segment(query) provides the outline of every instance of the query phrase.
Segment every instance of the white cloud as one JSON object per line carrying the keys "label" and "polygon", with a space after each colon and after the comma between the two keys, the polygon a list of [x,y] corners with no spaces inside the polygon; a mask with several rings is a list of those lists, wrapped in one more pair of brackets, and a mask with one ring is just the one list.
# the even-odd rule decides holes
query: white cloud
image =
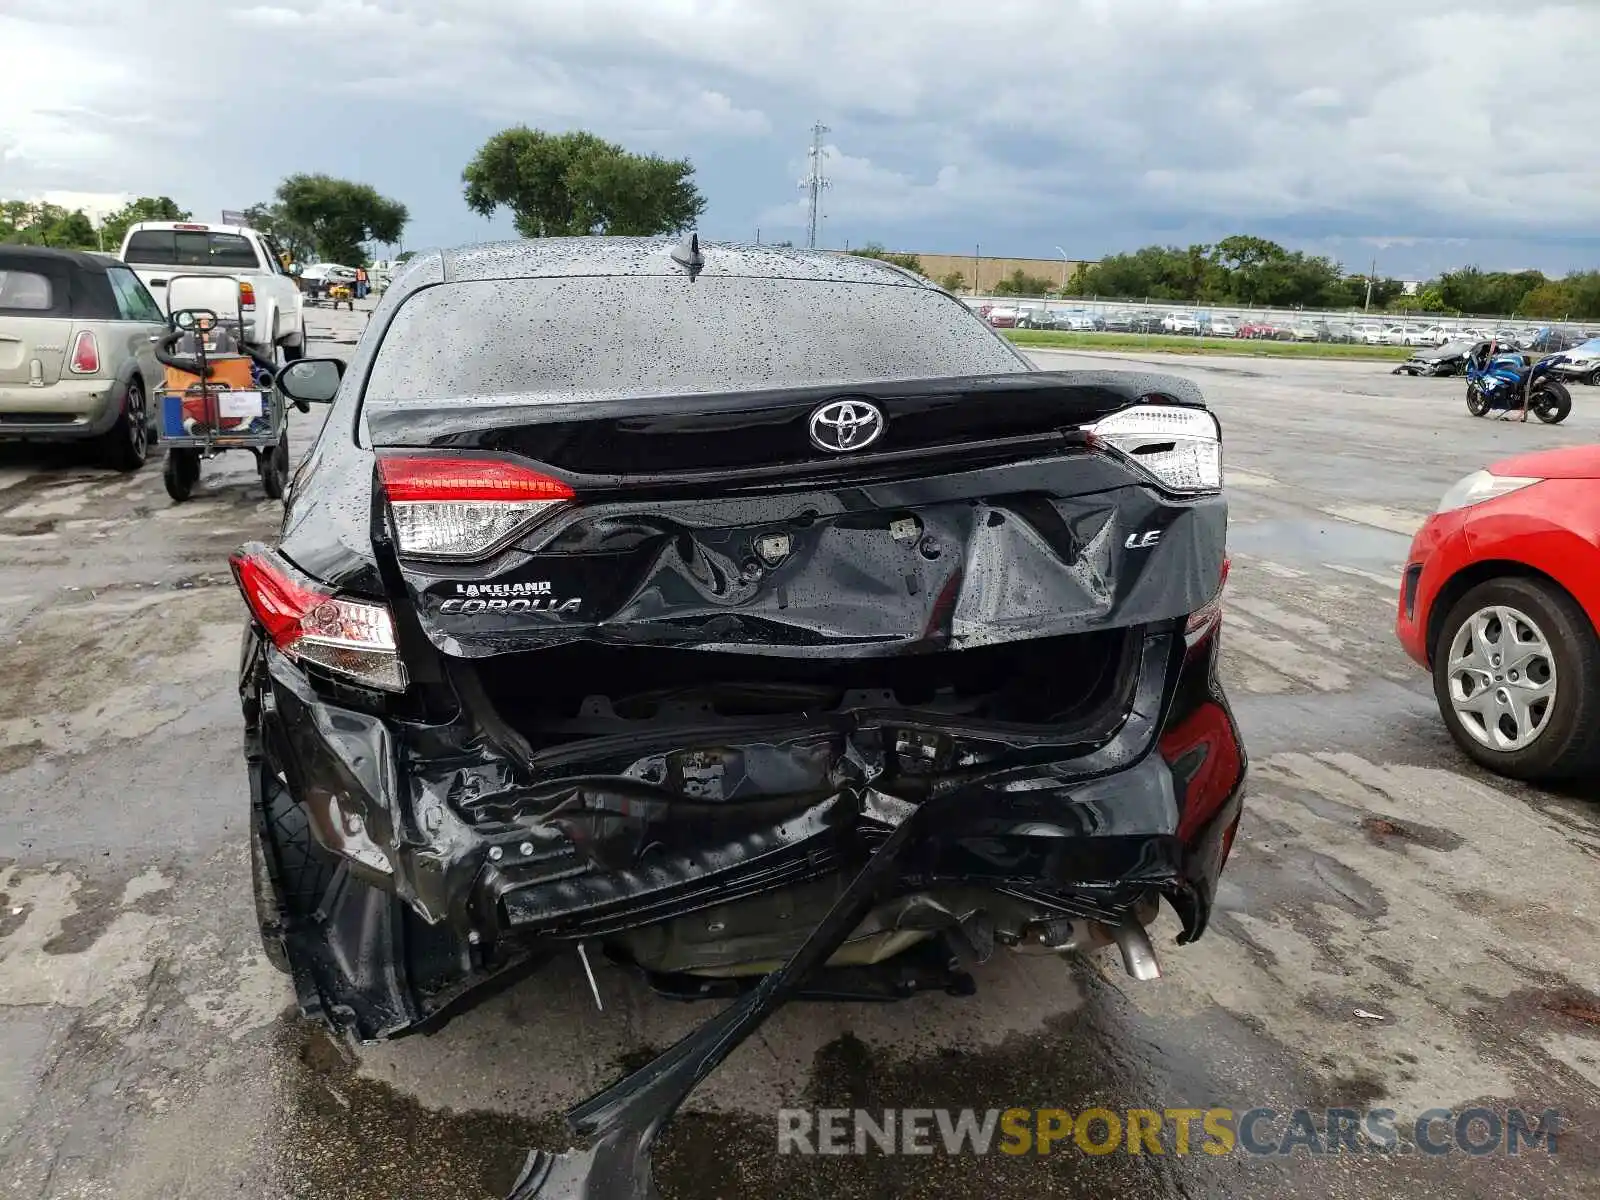
{"label": "white cloud", "polygon": [[[365,113],[356,166],[404,172],[444,196],[485,128],[499,122],[586,128],[646,149],[740,162],[759,153],[765,174],[725,170],[712,206],[731,220],[799,224],[804,208],[791,198],[809,123],[820,116],[835,128],[829,217],[884,230],[959,223],[990,240],[1013,228],[1071,230],[1139,225],[1251,227],[1253,222],[1307,220],[1325,236],[1590,235],[1600,224],[1600,125],[1587,76],[1552,58],[1552,48],[1590,45],[1600,33],[1600,4],[1543,0],[1116,0],[920,0],[909,19],[902,6],[849,0],[271,0],[245,9],[212,8],[203,22],[169,0],[82,0],[67,27],[54,0],[12,0],[0,22],[0,188],[166,192],[219,188],[206,154],[242,110],[283,130],[251,153],[263,178],[338,165],[295,161],[298,130]],[[454,162],[411,162],[407,121],[420,113],[463,130]],[[174,44],[217,85],[208,92],[150,69]],[[180,114],[175,101],[199,91],[214,102]],[[391,123],[370,115],[387,107],[409,114]]]}

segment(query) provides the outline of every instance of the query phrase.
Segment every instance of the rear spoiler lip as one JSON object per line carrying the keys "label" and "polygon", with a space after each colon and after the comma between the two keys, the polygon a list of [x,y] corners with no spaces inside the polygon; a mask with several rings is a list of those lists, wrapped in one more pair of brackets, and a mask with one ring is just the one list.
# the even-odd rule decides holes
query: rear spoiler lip
{"label": "rear spoiler lip", "polygon": [[[1133,371],[1084,370],[1080,371],[1025,371],[1013,373],[861,382],[846,381],[801,387],[745,390],[735,392],[634,395],[608,393],[581,400],[562,393],[543,399],[512,395],[409,400],[364,398],[363,415],[368,440],[374,448],[448,448],[470,442],[474,434],[512,426],[557,424],[565,421],[672,416],[684,412],[736,414],[825,402],[843,395],[893,403],[896,399],[962,396],[978,401],[1002,402],[1007,396],[1055,391],[1063,393],[1063,426],[1085,424],[1147,400],[1187,407],[1207,407],[1195,383],[1180,376]],[[858,463],[868,456],[850,455]]]}
{"label": "rear spoiler lip", "polygon": [[[859,483],[873,482],[878,475],[893,476],[898,470],[956,456],[967,466],[993,455],[1004,455],[1019,461],[1053,456],[1092,445],[1090,435],[1082,429],[1064,428],[1052,432],[852,455],[831,460],[762,465],[746,470],[714,470],[626,475],[576,472],[546,463],[535,463],[539,470],[591,498],[615,492],[669,494],[679,490],[700,495],[708,484],[716,484],[722,497],[731,494],[730,489],[746,492],[791,488],[795,483],[826,485],[842,476]],[[477,459],[500,459],[526,464],[530,460],[514,453],[476,449],[450,450],[452,456]],[[385,457],[407,455],[429,456],[447,448],[434,445],[423,447],[379,445],[376,453]]]}

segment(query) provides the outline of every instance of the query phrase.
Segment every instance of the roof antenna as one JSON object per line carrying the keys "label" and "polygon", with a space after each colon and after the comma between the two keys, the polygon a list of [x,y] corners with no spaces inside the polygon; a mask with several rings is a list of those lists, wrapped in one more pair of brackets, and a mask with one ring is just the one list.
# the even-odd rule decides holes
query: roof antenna
{"label": "roof antenna", "polygon": [[705,258],[701,251],[697,233],[691,232],[671,251],[671,256],[676,263],[685,268],[692,283],[705,266]]}

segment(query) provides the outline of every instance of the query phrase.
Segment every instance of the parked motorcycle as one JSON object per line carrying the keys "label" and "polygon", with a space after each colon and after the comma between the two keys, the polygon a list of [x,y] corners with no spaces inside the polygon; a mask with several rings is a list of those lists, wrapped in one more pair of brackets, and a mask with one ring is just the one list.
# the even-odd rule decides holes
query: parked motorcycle
{"label": "parked motorcycle", "polygon": [[1466,361],[1467,407],[1470,414],[1479,418],[1496,411],[1508,420],[1513,413],[1520,413],[1523,420],[1530,411],[1543,423],[1560,424],[1571,412],[1571,396],[1567,389],[1555,376],[1556,368],[1566,361],[1565,356],[1555,355],[1535,361],[1523,353],[1498,353],[1496,341],[1483,341],[1475,344]]}

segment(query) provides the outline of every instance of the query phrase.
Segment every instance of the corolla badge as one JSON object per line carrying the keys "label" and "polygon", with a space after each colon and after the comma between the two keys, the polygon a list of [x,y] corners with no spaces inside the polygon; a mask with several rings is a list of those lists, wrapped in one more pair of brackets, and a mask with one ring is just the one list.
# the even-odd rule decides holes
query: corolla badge
{"label": "corolla badge", "polygon": [[885,420],[880,409],[870,402],[862,399],[840,399],[823,404],[811,414],[809,428],[811,441],[820,449],[836,453],[862,450],[876,441],[884,431]]}

